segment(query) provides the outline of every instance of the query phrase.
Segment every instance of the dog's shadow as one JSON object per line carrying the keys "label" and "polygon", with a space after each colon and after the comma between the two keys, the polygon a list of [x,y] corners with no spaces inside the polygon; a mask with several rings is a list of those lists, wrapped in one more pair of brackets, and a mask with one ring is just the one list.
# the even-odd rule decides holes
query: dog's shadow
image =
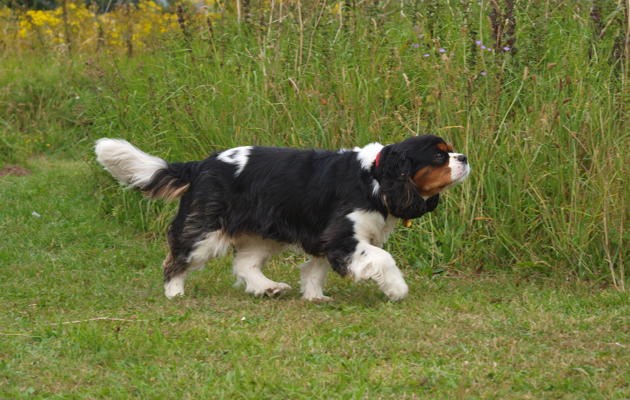
{"label": "dog's shadow", "polygon": [[277,296],[261,296],[257,297],[244,292],[241,288],[235,288],[232,283],[214,281],[214,285],[208,285],[208,281],[200,280],[195,282],[191,280],[187,289],[186,298],[210,298],[218,296],[231,298],[236,302],[249,301],[258,304],[268,304],[273,303],[279,307],[283,303],[290,304],[303,303],[305,307],[311,307],[319,309],[345,310],[349,308],[366,309],[371,309],[379,307],[388,302],[388,298],[369,282],[350,283],[331,286],[325,293],[331,299],[324,301],[311,301],[302,299],[299,289],[299,284],[292,285],[292,289]]}
{"label": "dog's shadow", "polygon": [[204,270],[190,276],[187,285],[185,298],[199,298],[228,297],[238,302],[247,301],[258,303],[274,302],[285,303],[301,302],[316,308],[344,310],[348,308],[372,309],[389,302],[389,300],[374,283],[369,281],[361,282],[356,282],[348,278],[341,277],[333,273],[329,273],[324,293],[332,299],[328,301],[310,301],[301,299],[299,277],[282,265],[270,263],[269,276],[273,279],[281,280],[291,285],[292,289],[273,297],[264,296],[258,297],[245,293],[242,287],[235,287],[234,277],[226,266],[231,259],[226,259],[216,265],[210,263]]}
{"label": "dog's shadow", "polygon": [[353,308],[368,309],[378,307],[390,300],[371,282],[354,282],[350,280],[341,279],[328,287],[330,288],[325,293],[333,299],[322,304],[323,307],[334,309],[346,309],[349,307]]}

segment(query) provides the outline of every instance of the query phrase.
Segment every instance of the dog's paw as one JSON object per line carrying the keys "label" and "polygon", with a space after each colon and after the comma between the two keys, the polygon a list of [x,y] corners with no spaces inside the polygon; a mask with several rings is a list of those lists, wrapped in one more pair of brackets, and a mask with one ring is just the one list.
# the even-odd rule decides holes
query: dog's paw
{"label": "dog's paw", "polygon": [[247,285],[246,289],[246,293],[248,293],[258,297],[263,296],[275,297],[279,296],[287,291],[291,289],[291,286],[285,283],[279,282],[269,282],[271,283],[256,285]]}
{"label": "dog's paw", "polygon": [[381,286],[382,291],[386,294],[391,301],[399,301],[406,297],[408,293],[408,287],[404,280],[400,279],[399,281],[393,282],[388,282],[388,284]]}
{"label": "dog's paw", "polygon": [[313,295],[309,296],[305,293],[302,297],[302,299],[315,303],[322,303],[329,302],[333,301],[333,298],[322,294],[320,295]]}
{"label": "dog's paw", "polygon": [[285,292],[291,290],[291,286],[285,283],[279,282],[272,286],[265,289],[264,294],[270,297],[275,297],[279,296]]}
{"label": "dog's paw", "polygon": [[172,299],[176,297],[184,295],[184,279],[180,277],[175,277],[170,280],[164,284],[164,291],[165,295],[168,299]]}

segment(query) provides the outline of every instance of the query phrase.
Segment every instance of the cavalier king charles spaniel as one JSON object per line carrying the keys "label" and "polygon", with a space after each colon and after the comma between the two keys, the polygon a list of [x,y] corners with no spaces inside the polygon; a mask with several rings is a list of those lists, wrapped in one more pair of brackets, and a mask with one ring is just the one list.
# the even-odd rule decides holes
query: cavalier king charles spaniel
{"label": "cavalier king charles spaniel", "polygon": [[464,180],[470,171],[466,156],[458,153],[440,137],[422,134],[391,145],[372,143],[360,148],[333,151],[251,146],[238,147],[214,153],[202,161],[171,163],[141,151],[125,140],[104,138],[97,141],[95,148],[98,162],[123,185],[138,189],[151,198],[180,199],[179,209],[168,230],[169,252],[163,263],[165,295],[169,298],[184,294],[184,279],[190,271],[201,269],[209,259],[222,256],[232,247],[234,251],[233,270],[239,285],[243,285],[247,294],[275,296],[289,290],[289,285],[271,280],[262,273],[268,258],[289,244],[308,254],[311,258],[301,266],[301,292],[304,299],[315,301],[327,300],[323,288],[329,267],[342,276],[351,276],[355,281],[373,279],[390,300],[400,300],[408,294],[408,287],[392,256],[381,248],[398,220],[414,219],[434,210],[438,204],[440,192]]}

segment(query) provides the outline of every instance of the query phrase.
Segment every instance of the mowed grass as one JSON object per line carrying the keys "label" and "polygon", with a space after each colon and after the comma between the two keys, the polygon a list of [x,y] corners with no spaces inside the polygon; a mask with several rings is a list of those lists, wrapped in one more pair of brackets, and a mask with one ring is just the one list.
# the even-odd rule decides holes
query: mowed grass
{"label": "mowed grass", "polygon": [[[166,248],[161,234],[150,235],[136,226],[104,213],[100,193],[104,174],[95,172],[92,162],[39,158],[31,160],[32,176],[0,178],[1,265],[0,295],[3,311],[0,315],[0,398],[238,398],[242,399],[335,398],[546,398],[621,399],[629,397],[628,317],[630,310],[627,295],[616,290],[550,280],[520,281],[510,274],[459,275],[431,274],[410,265],[401,264],[411,288],[410,297],[399,303],[389,303],[373,284],[354,284],[331,274],[326,291],[335,301],[316,305],[299,300],[297,265],[303,258],[287,253],[275,258],[269,268],[269,276],[289,282],[295,289],[281,299],[254,298],[233,287],[229,257],[215,261],[189,278],[186,297],[170,302],[163,296],[160,265]],[[405,234],[422,229],[415,227],[398,233]]]}

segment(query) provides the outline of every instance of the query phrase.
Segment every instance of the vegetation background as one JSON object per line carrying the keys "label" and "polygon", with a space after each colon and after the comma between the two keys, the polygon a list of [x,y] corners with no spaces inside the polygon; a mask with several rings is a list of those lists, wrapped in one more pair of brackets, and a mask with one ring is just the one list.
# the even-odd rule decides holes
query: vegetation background
{"label": "vegetation background", "polygon": [[[12,339],[0,347],[1,392],[10,397],[125,397],[136,383],[135,397],[169,397],[186,392],[185,375],[198,384],[188,396],[251,397],[257,389],[267,397],[447,397],[535,397],[544,390],[551,397],[628,397],[628,306],[626,284],[629,148],[627,121],[629,49],[628,3],[622,0],[564,1],[533,0],[387,1],[263,0],[156,3],[6,0],[0,11],[0,154],[2,198],[0,260],[5,277],[1,287],[7,312],[0,321],[0,339]],[[231,290],[228,261],[191,281],[190,299],[174,304],[160,303],[159,271],[163,235],[175,205],[148,202],[135,193],[121,191],[93,162],[92,147],[96,137],[124,137],[147,151],[171,160],[199,159],[216,150],[247,144],[334,148],[359,146],[374,141],[389,143],[424,132],[438,133],[467,155],[474,171],[467,183],[449,192],[436,212],[395,233],[387,245],[420,295],[400,305],[389,305],[370,290],[332,278],[340,304],[307,307],[298,301],[254,301]],[[271,272],[282,275],[301,258],[284,255]],[[301,383],[300,370],[313,382],[319,379],[324,387],[285,385],[285,380]],[[200,352],[209,341],[216,343],[210,361]],[[224,377],[207,386],[200,372]],[[186,357],[181,370],[170,370],[179,353]],[[114,371],[102,383],[94,383],[102,370]],[[279,373],[260,372],[267,361]],[[93,319],[105,312],[126,317]],[[557,373],[549,372],[547,362],[557,362]],[[33,174],[25,177],[10,176],[17,171]]]}

